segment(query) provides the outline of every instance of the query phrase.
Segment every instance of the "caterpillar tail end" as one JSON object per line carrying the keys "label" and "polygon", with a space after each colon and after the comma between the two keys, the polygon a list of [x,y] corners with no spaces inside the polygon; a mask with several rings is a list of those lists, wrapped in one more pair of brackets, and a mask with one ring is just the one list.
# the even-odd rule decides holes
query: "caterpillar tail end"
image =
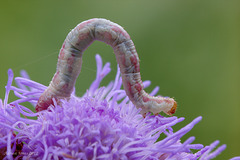
{"label": "caterpillar tail end", "polygon": [[55,98],[52,94],[47,91],[49,90],[45,90],[43,94],[41,95],[35,108],[36,111],[39,112],[44,110],[48,110],[47,109],[50,105],[54,105],[53,98]]}
{"label": "caterpillar tail end", "polygon": [[39,111],[47,110],[48,107],[53,104],[53,103],[52,99],[46,100],[43,101],[39,99],[39,100],[35,108],[36,112],[41,112]]}

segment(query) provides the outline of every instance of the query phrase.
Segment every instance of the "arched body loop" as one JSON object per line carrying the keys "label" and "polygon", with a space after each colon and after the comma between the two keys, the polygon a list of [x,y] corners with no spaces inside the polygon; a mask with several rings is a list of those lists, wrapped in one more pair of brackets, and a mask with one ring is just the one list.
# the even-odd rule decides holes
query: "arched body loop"
{"label": "arched body loop", "polygon": [[57,100],[65,98],[69,98],[72,92],[75,85],[76,80],[81,71],[82,59],[83,52],[96,40],[104,42],[112,47],[114,51],[116,58],[117,62],[119,65],[121,73],[124,88],[128,97],[136,107],[142,109],[142,114],[149,112],[156,114],[160,113],[162,111],[169,115],[175,113],[177,105],[173,98],[163,97],[154,97],[147,94],[143,89],[143,84],[141,78],[140,71],[139,58],[135,48],[134,44],[131,39],[127,32],[119,25],[108,20],[95,18],[83,22],[76,26],[68,35],[61,48],[58,59],[57,68],[56,72],[49,86],[40,97],[38,103],[36,107],[36,111],[46,110],[53,102],[52,98],[55,98]]}

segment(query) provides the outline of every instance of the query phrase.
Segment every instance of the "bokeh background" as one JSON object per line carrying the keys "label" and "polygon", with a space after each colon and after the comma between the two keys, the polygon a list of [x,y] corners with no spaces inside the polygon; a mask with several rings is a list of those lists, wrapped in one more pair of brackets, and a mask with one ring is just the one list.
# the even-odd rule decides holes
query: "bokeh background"
{"label": "bokeh background", "polygon": [[[178,103],[178,108],[175,115],[179,117],[186,117],[185,121],[173,128],[177,130],[199,116],[203,116],[203,120],[192,129],[184,138],[191,136],[196,136],[195,143],[200,143],[208,145],[217,139],[223,144],[227,144],[227,149],[215,159],[228,159],[234,156],[240,156],[240,77],[240,1],[236,0],[203,1],[177,0],[168,1],[156,0],[130,0],[114,1],[102,0],[84,1],[76,0],[68,1],[64,0],[52,1],[43,0],[39,1],[0,1],[0,97],[4,99],[4,87],[7,81],[7,69],[12,68],[16,76],[19,76],[19,72],[23,69],[27,71],[32,79],[47,86],[55,72],[58,52],[68,32],[79,23],[90,18],[99,17],[105,18],[117,23],[125,28],[135,43],[141,62],[142,80],[152,80],[152,85],[147,89],[148,93],[158,84],[161,88],[159,94],[166,96],[175,97]],[[102,85],[106,84],[115,77],[117,65],[112,48],[101,42],[95,42],[85,51],[82,72],[77,81],[76,91],[79,96],[83,94],[94,79],[96,73],[95,54],[99,53],[102,57],[104,62],[111,62],[112,69],[111,74],[107,76]],[[11,94],[11,100],[15,95]]]}

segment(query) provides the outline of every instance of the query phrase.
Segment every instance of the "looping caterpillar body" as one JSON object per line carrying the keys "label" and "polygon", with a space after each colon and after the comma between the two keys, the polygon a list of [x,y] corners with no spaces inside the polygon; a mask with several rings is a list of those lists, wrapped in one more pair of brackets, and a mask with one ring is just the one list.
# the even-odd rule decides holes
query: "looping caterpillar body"
{"label": "looping caterpillar body", "polygon": [[83,22],[77,25],[67,36],[63,44],[59,54],[56,72],[49,86],[40,97],[36,107],[36,112],[47,109],[53,102],[52,98],[55,98],[57,100],[65,98],[69,98],[72,91],[75,85],[76,80],[81,71],[82,59],[83,52],[96,40],[104,42],[112,47],[114,51],[116,58],[120,68],[123,84],[125,90],[127,95],[134,105],[138,108],[142,109],[141,113],[144,114],[148,112],[152,112],[153,114],[157,114],[162,111],[169,115],[174,114],[177,106],[177,104],[172,98],[164,97],[154,97],[147,94],[143,89],[143,85],[140,74],[140,68],[138,55],[135,48],[134,44],[127,32],[123,28],[117,24],[105,19],[101,19],[95,18]]}

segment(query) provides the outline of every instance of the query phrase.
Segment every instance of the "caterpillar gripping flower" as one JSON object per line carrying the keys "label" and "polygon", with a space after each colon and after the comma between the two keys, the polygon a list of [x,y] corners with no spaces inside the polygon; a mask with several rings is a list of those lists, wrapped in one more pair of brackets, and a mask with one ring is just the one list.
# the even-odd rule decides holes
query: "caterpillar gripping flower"
{"label": "caterpillar gripping flower", "polygon": [[121,73],[124,88],[128,97],[135,106],[142,109],[141,112],[143,115],[148,112],[152,112],[153,114],[157,114],[163,111],[164,112],[169,115],[171,115],[176,112],[177,104],[173,98],[165,97],[153,97],[146,93],[143,89],[143,84],[141,79],[140,70],[139,58],[137,53],[133,42],[127,32],[119,25],[108,20],[104,19],[95,18],[83,22],[77,25],[68,35],[61,48],[58,59],[57,68],[56,72],[48,88],[44,92],[41,96],[36,107],[36,111],[46,110],[53,102],[52,98],[54,98],[59,104],[59,100],[65,98],[69,98],[72,92],[75,85],[76,80],[81,71],[82,59],[83,52],[96,40],[104,42],[112,47],[114,51],[116,58],[117,62],[119,65]]}

